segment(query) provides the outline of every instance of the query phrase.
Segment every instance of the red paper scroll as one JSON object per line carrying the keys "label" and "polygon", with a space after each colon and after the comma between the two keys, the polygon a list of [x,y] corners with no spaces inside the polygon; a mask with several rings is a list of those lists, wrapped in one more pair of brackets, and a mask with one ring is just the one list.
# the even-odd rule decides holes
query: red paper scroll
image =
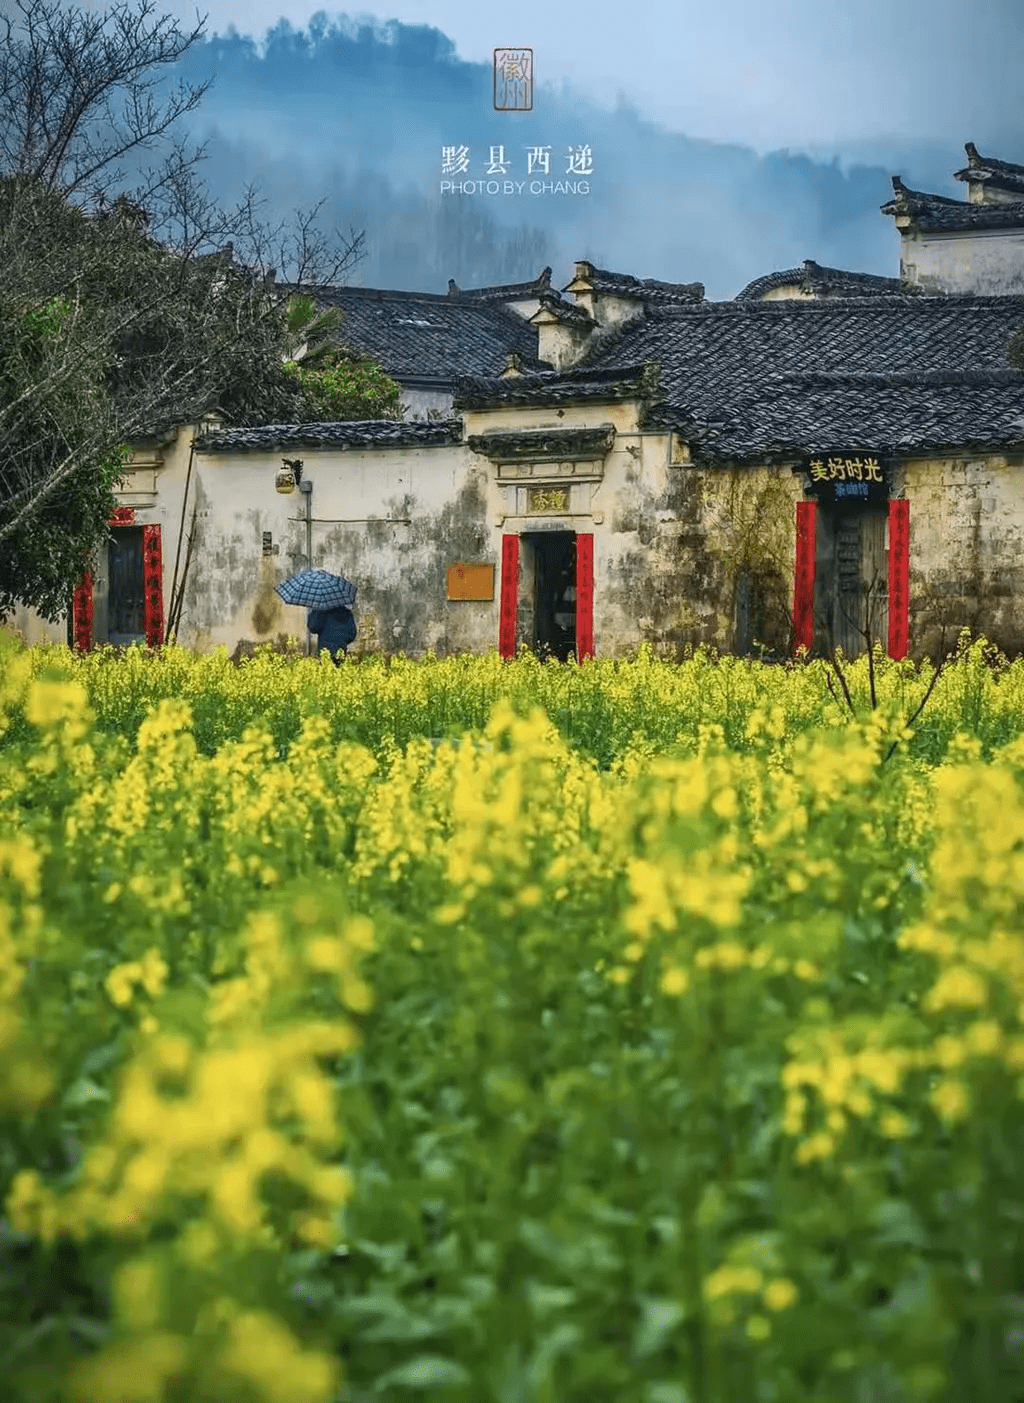
{"label": "red paper scroll", "polygon": [[72,630],[73,646],[76,651],[87,652],[91,650],[93,643],[93,582],[90,573],[84,573],[74,591],[72,598]]}
{"label": "red paper scroll", "polygon": [[814,603],[816,548],[816,518],[817,504],[812,501],[801,501],[796,504],[796,550],[793,611],[794,651],[812,648],[814,633]]}
{"label": "red paper scroll", "polygon": [[894,659],[901,659],[906,656],[908,648],[909,572],[909,502],[905,499],[889,501],[889,598],[888,621],[888,655]]}
{"label": "red paper scroll", "polygon": [[593,640],[594,538],[592,533],[576,535],[576,656],[578,663],[593,656],[594,649]]}
{"label": "red paper scroll", "polygon": [[147,644],[152,647],[159,646],[163,641],[164,622],[161,529],[159,525],[145,525],[143,529],[143,573],[144,627]]}
{"label": "red paper scroll", "polygon": [[519,537],[514,534],[505,534],[502,539],[501,580],[498,647],[500,656],[507,661],[515,658],[516,650],[519,574]]}

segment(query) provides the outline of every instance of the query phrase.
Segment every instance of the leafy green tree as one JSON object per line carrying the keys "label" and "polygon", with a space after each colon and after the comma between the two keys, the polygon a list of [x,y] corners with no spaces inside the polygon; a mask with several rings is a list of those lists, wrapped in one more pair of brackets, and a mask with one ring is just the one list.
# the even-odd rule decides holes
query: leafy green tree
{"label": "leafy green tree", "polygon": [[313,295],[300,293],[290,298],[287,316],[287,338],[290,354],[287,369],[302,391],[304,422],[350,421],[372,419],[400,419],[402,414],[402,388],[372,358],[339,344],[338,333],[344,317],[338,307],[319,309]]}
{"label": "leafy green tree", "polygon": [[[262,222],[253,190],[229,211],[212,200],[196,173],[203,154],[177,144],[131,194],[121,192],[120,162],[169,139],[174,120],[199,102],[205,89],[180,88],[163,107],[156,100],[161,74],[202,34],[202,25],[185,34],[169,18],[154,21],[151,0],[122,0],[100,17],[51,0],[15,0],[17,15],[0,29],[0,546],[0,616],[22,602],[54,620],[65,612],[71,590],[91,552],[103,539],[126,446],[215,410],[231,424],[308,421],[302,380],[289,370],[289,299],[312,284],[336,281],[361,255],[362,235],[326,237],[317,227],[318,207],[275,229]],[[276,283],[277,267],[290,281]]]}
{"label": "leafy green tree", "polygon": [[292,363],[286,368],[300,387],[303,400],[303,423],[380,419],[400,419],[402,412],[402,388],[372,359],[342,347],[325,352],[315,367],[308,368],[302,363]]}

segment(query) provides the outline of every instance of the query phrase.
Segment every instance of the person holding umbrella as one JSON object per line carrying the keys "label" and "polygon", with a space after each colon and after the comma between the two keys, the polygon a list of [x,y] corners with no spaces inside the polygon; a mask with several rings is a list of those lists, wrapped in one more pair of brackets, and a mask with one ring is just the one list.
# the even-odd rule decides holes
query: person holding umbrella
{"label": "person holding umbrella", "polygon": [[317,635],[319,651],[329,651],[335,663],[339,665],[341,656],[347,654],[347,646],[356,638],[357,629],[352,611],[343,604],[330,609],[310,609],[307,618],[307,626],[310,632]]}
{"label": "person holding umbrella", "polygon": [[308,610],[307,625],[310,632],[316,634],[318,639],[318,651],[328,651],[337,665],[358,632],[350,606],[355,602],[356,586],[344,578],[321,569],[308,569],[299,572],[274,588],[285,603],[306,606]]}

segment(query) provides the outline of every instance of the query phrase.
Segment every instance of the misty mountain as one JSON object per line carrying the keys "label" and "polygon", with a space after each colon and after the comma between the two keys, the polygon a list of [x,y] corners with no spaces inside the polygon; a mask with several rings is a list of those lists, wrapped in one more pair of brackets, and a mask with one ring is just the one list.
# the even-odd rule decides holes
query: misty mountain
{"label": "misty mountain", "polygon": [[[325,197],[324,222],[366,231],[366,255],[351,280],[361,285],[445,291],[449,277],[466,286],[532,278],[548,263],[559,286],[568,279],[575,258],[647,278],[705,282],[709,298],[730,298],[753,277],[812,258],[823,264],[888,275],[898,273],[898,239],[878,207],[891,196],[890,174],[898,170],[911,186],[964,196],[949,174],[964,160],[961,148],[885,149],[890,164],[820,158],[783,151],[761,156],[746,146],[694,139],[649,121],[627,103],[609,104],[608,95],[539,85],[531,112],[494,112],[491,66],[460,60],[451,41],[436,28],[320,16],[299,31],[283,20],[259,42],[231,31],[199,42],[177,69],[188,82],[216,78],[200,109],[189,119],[194,137],[210,142],[205,175],[218,197],[230,201],[249,181],[259,185],[268,213],[280,217]],[[527,167],[528,147],[550,147],[549,172],[535,171],[530,179],[555,187],[531,193]],[[468,170],[442,176],[442,148],[468,148]],[[589,147],[593,170],[586,178],[567,173],[569,148]],[[502,147],[508,170],[501,178],[486,175],[491,147]],[[441,180],[481,182],[473,193],[441,193]]]}

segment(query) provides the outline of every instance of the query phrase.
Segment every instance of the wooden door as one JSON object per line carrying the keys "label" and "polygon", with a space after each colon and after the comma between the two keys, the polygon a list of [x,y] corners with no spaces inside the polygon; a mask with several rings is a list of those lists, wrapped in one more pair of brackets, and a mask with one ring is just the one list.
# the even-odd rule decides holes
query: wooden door
{"label": "wooden door", "polygon": [[134,526],[112,528],[108,551],[108,641],[118,646],[146,639],[146,623],[143,556],[143,528]]}
{"label": "wooden door", "polygon": [[886,648],[888,636],[888,553],[886,504],[844,504],[821,510],[822,528],[818,536],[817,577],[815,595],[815,642],[824,652],[839,647],[847,658],[859,657],[866,649],[866,635]]}

